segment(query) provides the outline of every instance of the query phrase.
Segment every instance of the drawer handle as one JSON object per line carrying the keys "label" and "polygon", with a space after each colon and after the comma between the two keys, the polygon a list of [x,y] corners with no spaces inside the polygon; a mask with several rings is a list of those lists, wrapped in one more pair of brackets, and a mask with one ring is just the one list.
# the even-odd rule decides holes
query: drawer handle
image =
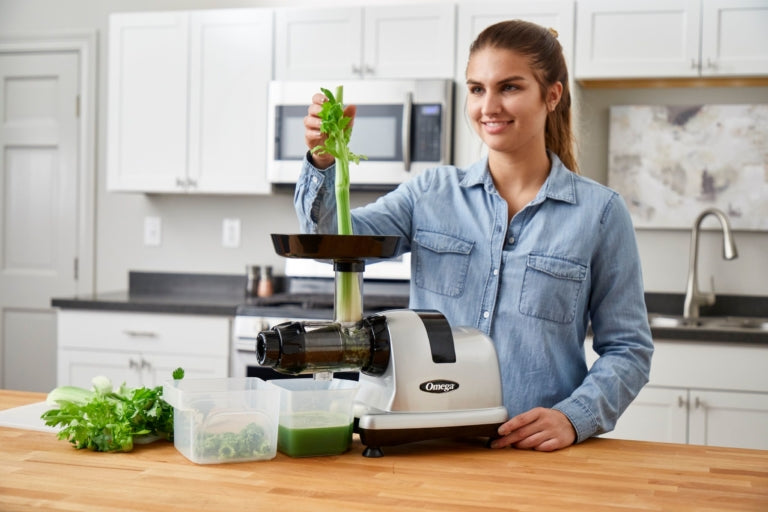
{"label": "drawer handle", "polygon": [[148,331],[125,330],[122,332],[128,336],[134,338],[156,338],[158,333]]}

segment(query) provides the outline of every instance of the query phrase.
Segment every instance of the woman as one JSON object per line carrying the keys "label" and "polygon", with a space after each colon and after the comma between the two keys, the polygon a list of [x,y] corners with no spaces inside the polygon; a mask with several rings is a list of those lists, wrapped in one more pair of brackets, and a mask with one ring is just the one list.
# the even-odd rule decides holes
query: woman
{"label": "woman", "polygon": [[[426,171],[370,205],[353,210],[353,229],[358,234],[398,234],[406,239],[404,250],[412,252],[411,308],[440,310],[452,325],[474,326],[493,338],[501,366],[504,403],[511,418],[500,427],[493,448],[510,446],[547,451],[559,449],[612,429],[617,419],[647,381],[653,349],[645,306],[640,264],[633,227],[625,204],[617,193],[576,173],[571,127],[568,73],[556,34],[531,23],[515,20],[496,24],[485,29],[472,44],[466,72],[467,110],[474,129],[488,148],[488,156],[466,169],[444,166]],[[307,155],[295,195],[295,203],[304,232],[332,232],[336,231],[333,158],[326,154]],[[305,119],[307,145],[312,148],[322,140],[317,116],[324,97],[317,93]],[[590,323],[594,336],[593,347],[600,357],[590,370],[586,368],[583,343]],[[347,115],[354,116],[354,107],[348,107]]]}

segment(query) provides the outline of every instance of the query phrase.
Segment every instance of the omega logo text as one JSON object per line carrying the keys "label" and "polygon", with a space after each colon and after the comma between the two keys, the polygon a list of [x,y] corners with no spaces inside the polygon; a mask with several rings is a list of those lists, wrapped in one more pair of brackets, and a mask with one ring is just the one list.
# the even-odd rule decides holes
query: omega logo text
{"label": "omega logo text", "polygon": [[459,384],[457,382],[446,380],[431,380],[420,384],[419,388],[423,391],[431,393],[446,393],[455,390],[459,388]]}

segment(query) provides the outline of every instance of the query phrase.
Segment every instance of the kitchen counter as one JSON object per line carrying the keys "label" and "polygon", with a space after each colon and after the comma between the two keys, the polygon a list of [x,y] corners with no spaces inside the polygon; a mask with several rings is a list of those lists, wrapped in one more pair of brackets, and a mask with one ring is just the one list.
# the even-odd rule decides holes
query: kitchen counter
{"label": "kitchen counter", "polygon": [[[139,446],[129,454],[109,454],[75,450],[68,442],[57,440],[55,434],[0,427],[0,510],[140,511],[144,512],[261,510],[362,511],[476,511],[509,510],[530,511],[659,510],[682,511],[768,510],[768,451],[596,439],[553,453],[511,450],[490,450],[478,439],[426,442],[386,448],[384,457],[372,460],[361,456],[362,447],[356,440],[349,452],[339,456],[294,459],[279,453],[272,461],[200,466],[185,459],[169,442]],[[0,409],[42,401],[44,394],[0,390]]]}

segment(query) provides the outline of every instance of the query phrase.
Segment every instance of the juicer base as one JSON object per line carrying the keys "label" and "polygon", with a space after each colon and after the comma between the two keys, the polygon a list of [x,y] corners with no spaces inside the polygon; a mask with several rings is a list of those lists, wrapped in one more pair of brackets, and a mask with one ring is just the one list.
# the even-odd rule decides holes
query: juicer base
{"label": "juicer base", "polygon": [[507,412],[504,406],[490,409],[423,413],[386,413],[366,414],[355,420],[355,431],[359,434],[361,442],[365,447],[363,457],[383,457],[381,447],[398,445],[427,440],[454,437],[483,437],[494,438],[498,437],[498,427],[508,419]]}

